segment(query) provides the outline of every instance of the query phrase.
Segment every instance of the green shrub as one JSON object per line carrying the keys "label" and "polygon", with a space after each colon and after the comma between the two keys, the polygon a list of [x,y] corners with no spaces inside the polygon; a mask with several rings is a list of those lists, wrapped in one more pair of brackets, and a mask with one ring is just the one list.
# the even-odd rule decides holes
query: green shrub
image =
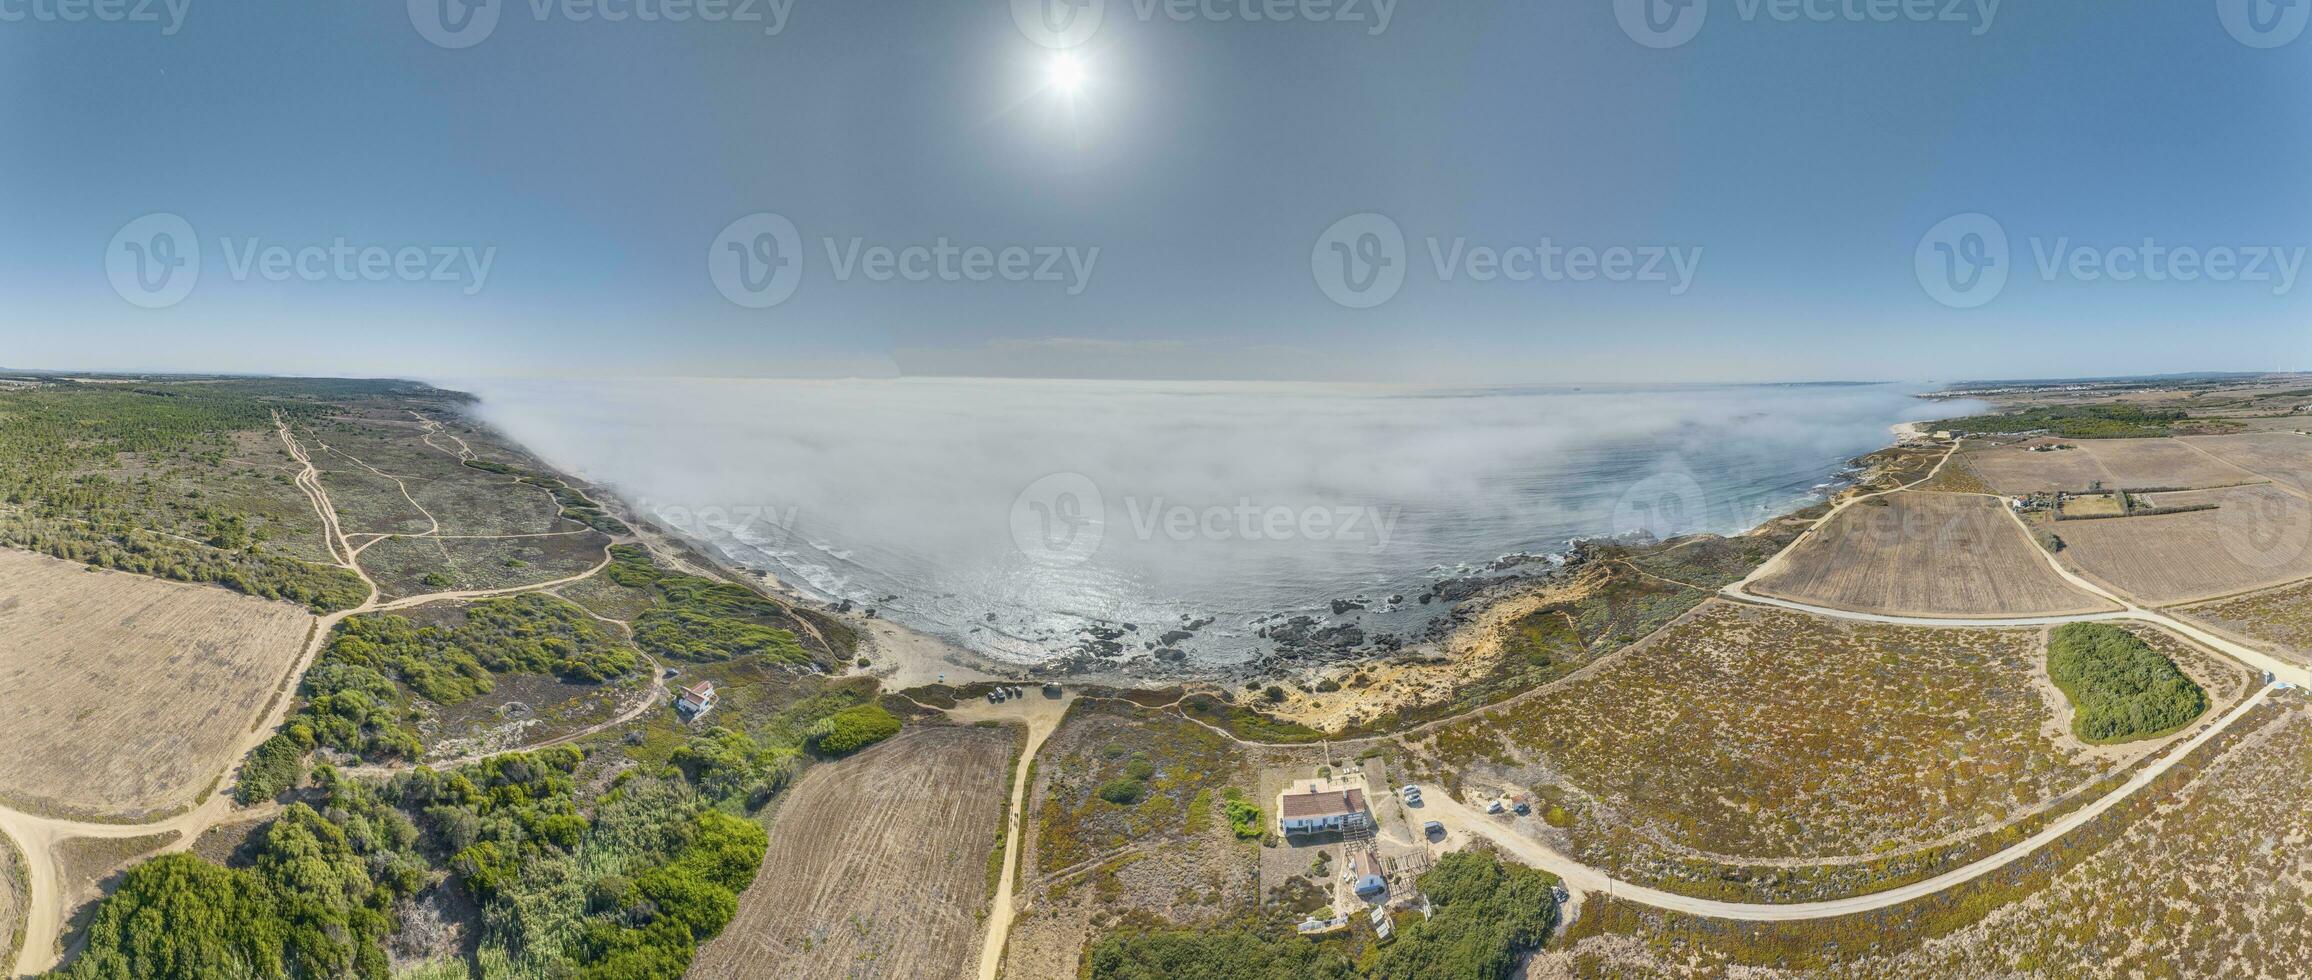
{"label": "green shrub", "polygon": [[1111,803],[1123,806],[1133,806],[1141,802],[1147,796],[1147,785],[1141,780],[1126,777],[1109,781],[1097,789],[1097,797]]}
{"label": "green shrub", "polygon": [[810,741],[819,752],[830,755],[846,755],[898,733],[901,728],[900,720],[878,704],[870,703],[844,709],[818,722],[812,729]]}
{"label": "green shrub", "polygon": [[2103,623],[2070,623],[2054,630],[2048,648],[2048,674],[2074,706],[2073,733],[2089,743],[2123,742],[2163,734],[2179,729],[2204,713],[2208,705],[2205,691],[2168,659],[2128,631]]}
{"label": "green shrub", "polygon": [[311,745],[301,743],[288,731],[270,737],[253,750],[244,764],[234,791],[235,802],[245,806],[274,798],[304,778],[306,772],[305,759]]}
{"label": "green shrub", "polygon": [[1265,824],[1262,810],[1256,805],[1244,799],[1238,790],[1232,788],[1227,791],[1224,806],[1232,831],[1237,838],[1247,840],[1261,838]]}

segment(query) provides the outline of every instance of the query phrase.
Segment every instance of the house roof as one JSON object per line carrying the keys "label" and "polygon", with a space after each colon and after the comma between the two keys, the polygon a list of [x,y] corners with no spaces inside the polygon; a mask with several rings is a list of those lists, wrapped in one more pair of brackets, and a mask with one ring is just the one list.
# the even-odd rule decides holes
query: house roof
{"label": "house roof", "polygon": [[1351,788],[1343,790],[1328,790],[1296,794],[1282,795],[1280,805],[1282,817],[1289,819],[1302,819],[1341,816],[1365,811],[1367,807],[1363,794],[1360,789]]}
{"label": "house roof", "polygon": [[714,684],[703,681],[682,690],[685,695],[701,698],[714,696],[715,691]]}
{"label": "house roof", "polygon": [[1359,877],[1384,875],[1383,865],[1377,853],[1373,850],[1360,848],[1351,852],[1351,866]]}

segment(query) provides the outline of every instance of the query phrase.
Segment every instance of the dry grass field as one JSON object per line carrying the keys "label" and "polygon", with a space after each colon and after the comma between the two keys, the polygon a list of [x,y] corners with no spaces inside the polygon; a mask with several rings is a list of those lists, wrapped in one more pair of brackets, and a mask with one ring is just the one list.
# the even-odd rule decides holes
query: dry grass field
{"label": "dry grass field", "polygon": [[1929,491],[1963,493],[1992,493],[1992,489],[1968,463],[1968,454],[1962,453],[1953,456],[1937,471],[1933,477],[1920,485],[1917,489]]}
{"label": "dry grass field", "polygon": [[844,761],[814,767],[789,791],[772,826],[764,870],[741,899],[739,912],[719,938],[702,948],[688,975],[693,980],[841,978],[945,978],[967,976],[978,950],[988,895],[988,858],[1009,787],[1004,781],[1018,743],[1012,732],[994,728],[950,727],[913,730]]}
{"label": "dry grass field", "polygon": [[1529,963],[1529,977],[1746,977],[1964,978],[2175,977],[2285,978],[2312,975],[2312,869],[2302,856],[2312,843],[2312,783],[2300,777],[2312,764],[2312,711],[2299,696],[2242,721],[2243,733],[2192,778],[2128,818],[2074,834],[2082,840],[1999,875],[1991,895],[1969,884],[1951,901],[1889,910],[1883,915],[1754,929],[1602,902],[1571,943],[1552,947]]}
{"label": "dry grass field", "polygon": [[2067,545],[2060,556],[2077,571],[2148,604],[2172,604],[2232,595],[2312,577],[2312,503],[2267,484],[2228,489],[2152,495],[2160,507],[2215,503],[2217,510],[2106,520],[2061,522],[2053,527]]}
{"label": "dry grass field", "polygon": [[2189,440],[2190,444],[2243,469],[2283,484],[2303,493],[2312,493],[2312,438],[2292,431],[2277,431],[2225,436],[2200,437]]}
{"label": "dry grass field", "polygon": [[2073,496],[2065,499],[2059,511],[2063,516],[2075,518],[2082,517],[2109,517],[2124,516],[2126,512],[2120,494],[2112,493]]}
{"label": "dry grass field", "polygon": [[128,819],[192,803],[233,759],[238,743],[299,654],[314,620],[299,607],[247,597],[218,588],[159,581],[19,552],[0,550],[0,711],[0,798],[27,809]]}
{"label": "dry grass field", "polygon": [[[2218,487],[2260,481],[2262,477],[2212,458],[2177,439],[2154,438],[2150,439],[2042,439],[1973,451],[1964,456],[1973,470],[2000,493],[2012,495],[2061,490],[2084,491],[2100,480],[2108,489],[2163,486]],[[2031,447],[2061,443],[2075,448],[2051,452],[2030,452]]]}
{"label": "dry grass field", "polygon": [[1751,584],[1761,594],[1828,607],[1876,613],[1956,617],[1987,617],[2072,614],[2113,609],[2110,603],[2071,587],[2048,565],[2040,548],[2003,511],[2003,504],[1990,497],[1904,492],[1865,500],[1852,506],[1788,553],[1775,571]]}
{"label": "dry grass field", "polygon": [[[1019,908],[1002,960],[1005,977],[1074,977],[1084,944],[1122,916],[1151,916],[1188,927],[1208,925],[1254,909],[1260,889],[1259,857],[1274,850],[1234,838],[1220,809],[1231,787],[1260,800],[1260,770],[1253,758],[1273,751],[1242,748],[1176,714],[1110,701],[1077,700],[1065,721],[1038,752],[1027,810],[1034,817],[1025,836],[1015,900]],[[1128,806],[1099,798],[1097,788],[1131,773],[1138,762],[1148,766],[1144,798]],[[1318,750],[1302,749],[1302,757],[1317,757]],[[1297,768],[1312,771],[1313,761]]]}
{"label": "dry grass field", "polygon": [[2297,663],[2312,663],[2312,583],[2300,583],[2291,586],[2223,599],[2174,611],[2177,615],[2227,634],[2257,648]]}
{"label": "dry grass field", "polygon": [[1682,873],[1672,860],[1682,855],[1751,861],[1883,854],[2001,825],[2144,754],[2144,745],[2088,749],[2060,728],[2060,696],[2044,678],[2042,630],[1939,629],[1863,624],[1717,601],[1642,643],[1533,696],[1442,727],[1418,740],[1416,757],[1441,760],[1447,784],[1482,790],[1531,787],[1561,813],[1541,813],[1523,829],[1560,841],[1577,858],[1647,882]]}
{"label": "dry grass field", "polygon": [[[382,540],[363,549],[360,561],[388,599],[442,591],[503,590],[574,577],[602,563],[610,538],[597,532],[584,529],[576,534],[488,539],[402,537]],[[441,577],[428,582],[428,575]]]}

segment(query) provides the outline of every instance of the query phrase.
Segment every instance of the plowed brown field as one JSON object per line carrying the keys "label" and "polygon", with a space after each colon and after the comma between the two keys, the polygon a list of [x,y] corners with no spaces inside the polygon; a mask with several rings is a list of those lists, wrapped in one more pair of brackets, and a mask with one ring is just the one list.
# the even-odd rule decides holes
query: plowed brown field
{"label": "plowed brown field", "polygon": [[790,792],[771,828],[768,854],[735,919],[716,940],[702,948],[688,976],[693,980],[802,980],[806,978],[954,978],[969,975],[981,941],[989,856],[1009,788],[1005,780],[1017,739],[1008,729],[941,726],[910,731],[847,760],[813,767]]}
{"label": "plowed brown field", "polygon": [[238,745],[299,654],[314,618],[298,607],[208,587],[104,571],[24,552],[0,550],[0,720],[0,798],[23,808],[77,815],[130,818],[191,803],[232,761]]}

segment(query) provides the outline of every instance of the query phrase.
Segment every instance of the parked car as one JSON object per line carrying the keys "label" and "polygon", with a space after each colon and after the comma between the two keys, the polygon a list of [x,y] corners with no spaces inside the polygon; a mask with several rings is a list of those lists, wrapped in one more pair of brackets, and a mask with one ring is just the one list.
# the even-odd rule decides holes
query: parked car
{"label": "parked car", "polygon": [[1443,836],[1447,833],[1444,826],[1440,821],[1433,820],[1423,823],[1423,831],[1426,836],[1439,837]]}

